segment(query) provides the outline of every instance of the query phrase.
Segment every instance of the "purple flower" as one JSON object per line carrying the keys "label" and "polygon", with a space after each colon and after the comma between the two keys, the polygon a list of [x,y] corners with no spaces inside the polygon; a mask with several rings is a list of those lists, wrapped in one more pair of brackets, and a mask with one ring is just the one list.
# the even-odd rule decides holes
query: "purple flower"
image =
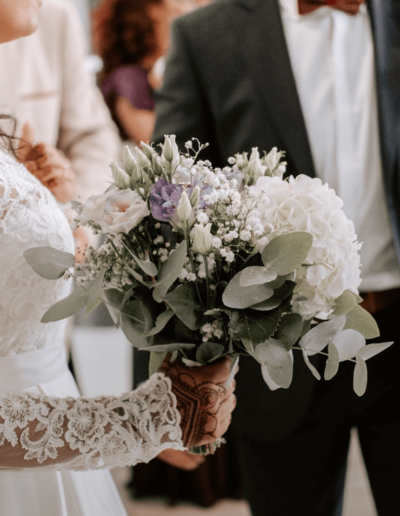
{"label": "purple flower", "polygon": [[[152,216],[157,220],[164,222],[171,222],[171,220],[176,223],[176,211],[182,191],[185,187],[183,185],[173,184],[164,179],[160,179],[151,187],[150,200],[150,208]],[[189,197],[191,196],[194,188],[197,184],[201,187],[201,191],[198,206],[201,210],[208,206],[204,199],[205,196],[212,192],[212,187],[205,185],[203,185],[199,182],[195,182],[194,185],[190,185],[186,187],[186,192]]]}
{"label": "purple flower", "polygon": [[171,217],[176,214],[176,209],[178,205],[180,196],[183,190],[181,185],[172,184],[164,179],[160,179],[151,187],[150,202],[150,207],[151,213],[155,219],[164,222],[169,222]]}

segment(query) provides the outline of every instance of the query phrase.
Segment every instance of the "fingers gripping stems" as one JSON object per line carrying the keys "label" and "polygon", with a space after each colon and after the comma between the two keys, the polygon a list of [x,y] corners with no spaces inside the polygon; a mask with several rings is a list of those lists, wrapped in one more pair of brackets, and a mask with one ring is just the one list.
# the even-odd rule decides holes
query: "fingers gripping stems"
{"label": "fingers gripping stems", "polygon": [[191,371],[176,363],[172,363],[166,360],[161,366],[160,371],[170,378],[172,382],[172,390],[177,399],[177,407],[181,416],[181,427],[183,436],[182,438],[185,446],[196,446],[211,442],[218,436],[220,428],[226,426],[221,424],[220,419],[221,406],[226,396],[226,388],[216,384],[209,380],[201,381],[196,380],[199,375]]}

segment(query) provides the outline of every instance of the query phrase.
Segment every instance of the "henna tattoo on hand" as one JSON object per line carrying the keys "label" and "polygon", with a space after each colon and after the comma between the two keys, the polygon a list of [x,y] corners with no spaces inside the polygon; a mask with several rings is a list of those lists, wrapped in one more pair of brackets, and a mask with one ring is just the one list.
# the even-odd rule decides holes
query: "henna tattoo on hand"
{"label": "henna tattoo on hand", "polygon": [[168,361],[164,361],[159,371],[163,373],[172,380],[172,390],[177,399],[177,407],[181,416],[181,420],[182,438],[185,446],[191,447],[207,442],[213,441],[216,437],[215,433],[218,425],[217,415],[220,409],[220,405],[226,394],[226,389],[209,381],[197,383],[195,377],[191,374],[189,369],[182,370],[182,368]]}

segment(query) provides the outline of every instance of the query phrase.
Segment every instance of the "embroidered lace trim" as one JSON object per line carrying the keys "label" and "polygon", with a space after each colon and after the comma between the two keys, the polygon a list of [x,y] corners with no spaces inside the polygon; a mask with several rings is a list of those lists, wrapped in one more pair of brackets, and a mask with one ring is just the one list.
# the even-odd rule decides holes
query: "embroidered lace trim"
{"label": "embroidered lace trim", "polygon": [[[14,447],[25,449],[24,460],[35,460],[40,464],[49,458],[57,459],[59,448],[69,446],[73,460],[56,465],[56,469],[93,469],[131,465],[141,462],[148,462],[166,448],[184,450],[180,425],[180,415],[176,405],[176,398],[172,391],[171,381],[161,373],[157,373],[135,391],[116,397],[80,398],[53,398],[20,391],[16,392],[0,391],[0,432],[0,464],[4,467],[8,467],[1,459],[1,446],[7,441]],[[20,428],[22,432],[15,431]]]}

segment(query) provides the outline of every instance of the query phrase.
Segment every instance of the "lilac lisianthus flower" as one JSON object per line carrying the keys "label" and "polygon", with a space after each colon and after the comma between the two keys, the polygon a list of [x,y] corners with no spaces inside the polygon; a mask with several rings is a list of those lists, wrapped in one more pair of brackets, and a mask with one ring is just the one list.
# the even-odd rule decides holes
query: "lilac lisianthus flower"
{"label": "lilac lisianthus flower", "polygon": [[183,190],[183,186],[171,183],[164,179],[160,179],[151,187],[150,202],[150,208],[152,216],[157,220],[164,222],[170,222],[171,217],[175,215],[180,196]]}

